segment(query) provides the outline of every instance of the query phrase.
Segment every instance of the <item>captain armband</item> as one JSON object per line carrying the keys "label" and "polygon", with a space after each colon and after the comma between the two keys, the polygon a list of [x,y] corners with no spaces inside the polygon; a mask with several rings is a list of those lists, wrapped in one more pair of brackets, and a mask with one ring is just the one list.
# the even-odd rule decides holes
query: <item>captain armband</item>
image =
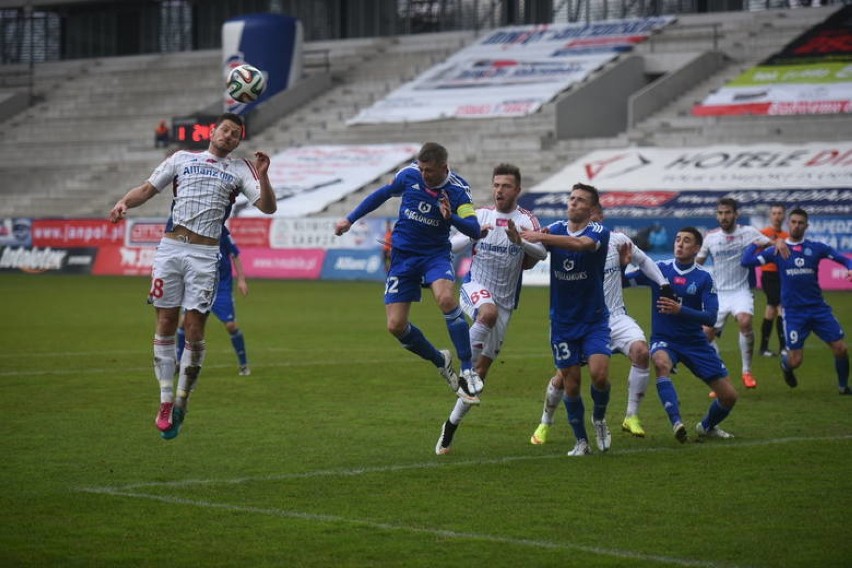
{"label": "captain armband", "polygon": [[464,203],[458,207],[457,211],[457,215],[462,218],[466,218],[471,216],[475,216],[475,210],[472,203]]}

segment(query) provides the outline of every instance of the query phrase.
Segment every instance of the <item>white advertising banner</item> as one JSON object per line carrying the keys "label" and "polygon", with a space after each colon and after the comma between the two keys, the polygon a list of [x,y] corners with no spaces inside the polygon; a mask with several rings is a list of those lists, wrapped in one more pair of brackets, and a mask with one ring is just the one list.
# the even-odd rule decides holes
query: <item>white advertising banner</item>
{"label": "white advertising banner", "polygon": [[672,16],[653,18],[610,21],[586,24],[534,25],[496,29],[473,45],[461,50],[358,114],[348,124],[410,122],[454,118],[481,118],[523,116],[534,112],[560,92],[581,81],[606,63],[645,39],[656,30],[675,20]]}
{"label": "white advertising banner", "polygon": [[707,96],[703,102],[693,108],[693,114],[700,116],[738,115],[745,114],[768,115],[818,114],[852,113],[852,64],[827,62],[821,64],[774,66],[758,66],[750,69],[733,81]]}
{"label": "white advertising banner", "polygon": [[852,188],[852,142],[829,142],[794,145],[770,144],[748,146],[728,145],[688,148],[636,148],[595,151],[572,163],[528,191],[540,193],[549,192],[569,192],[572,185],[578,182],[586,183],[606,191],[664,190],[791,189]]}
{"label": "white advertising banner", "polygon": [[[395,172],[396,168],[414,158],[421,146],[413,144],[336,145],[308,146],[288,149],[271,157],[269,176],[278,201],[277,217],[300,217],[320,212],[333,203],[388,173]],[[247,206],[247,200],[241,194],[235,203],[233,217],[265,217],[263,213],[253,207]]]}

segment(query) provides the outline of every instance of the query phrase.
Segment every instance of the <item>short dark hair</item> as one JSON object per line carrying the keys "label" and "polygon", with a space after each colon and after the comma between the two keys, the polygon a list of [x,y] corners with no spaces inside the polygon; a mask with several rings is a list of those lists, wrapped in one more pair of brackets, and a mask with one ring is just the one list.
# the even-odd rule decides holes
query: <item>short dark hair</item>
{"label": "short dark hair", "polygon": [[738,202],[733,198],[727,197],[723,197],[718,200],[717,206],[726,206],[731,208],[734,213],[738,212]]}
{"label": "short dark hair", "polygon": [[418,162],[441,164],[446,164],[448,159],[448,153],[445,147],[435,142],[428,142],[423,145],[418,153],[417,158]]}
{"label": "short dark hair", "polygon": [[219,116],[216,120],[217,125],[226,120],[233,122],[238,125],[242,128],[244,128],[244,122],[242,117],[234,113],[226,112]]}
{"label": "short dark hair", "polygon": [[803,216],[807,222],[808,218],[808,214],[804,209],[800,207],[797,207],[792,210],[789,213],[788,217],[790,217],[794,215]]}
{"label": "short dark hair", "polygon": [[786,206],[784,203],[776,202],[771,202],[769,205],[769,209],[777,208],[781,208],[781,209],[786,211]]}
{"label": "short dark hair", "polygon": [[683,232],[692,234],[695,238],[698,245],[701,246],[703,245],[703,237],[699,230],[692,226],[689,226],[681,228],[676,232],[680,233]]}
{"label": "short dark hair", "polygon": [[599,197],[599,193],[596,187],[586,184],[579,182],[572,185],[572,190],[584,190],[592,195],[592,199],[591,206],[597,206],[600,204]]}
{"label": "short dark hair", "polygon": [[516,185],[520,187],[521,185],[521,174],[520,169],[516,166],[512,164],[506,163],[501,163],[494,167],[492,174],[492,180],[495,176],[502,175],[510,175],[514,177],[516,181]]}

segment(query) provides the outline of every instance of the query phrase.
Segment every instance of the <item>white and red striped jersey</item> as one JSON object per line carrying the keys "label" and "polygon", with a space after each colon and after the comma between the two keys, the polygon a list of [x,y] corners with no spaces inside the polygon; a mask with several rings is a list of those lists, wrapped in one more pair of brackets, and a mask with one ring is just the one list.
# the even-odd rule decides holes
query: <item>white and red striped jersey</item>
{"label": "white and red striped jersey", "polygon": [[239,193],[243,193],[253,205],[260,197],[260,184],[254,164],[245,159],[228,157],[220,158],[207,151],[197,152],[177,151],[160,164],[147,180],[160,192],[170,185],[173,189],[173,203],[169,226],[180,225],[199,235],[219,239],[226,213]]}
{"label": "white and red striped jersey", "polygon": [[[509,220],[513,221],[518,231],[540,229],[540,224],[536,216],[526,209],[518,207],[511,213],[500,213],[493,205],[475,210],[481,227],[487,225],[492,226],[485,238],[474,241],[472,263],[467,279],[483,285],[490,291],[496,304],[502,307],[512,309],[516,308],[520,290],[521,277],[523,269],[522,265],[525,253],[522,245],[512,243],[507,236],[506,230]],[[465,243],[471,241],[467,236],[459,234],[452,238],[453,250],[458,250],[460,242]],[[542,256],[544,256],[544,249],[542,245]]]}
{"label": "white and red striped jersey", "polygon": [[726,233],[720,228],[713,229],[705,235],[702,246],[697,256],[698,263],[702,263],[711,255],[713,263],[712,270],[712,277],[718,291],[726,291],[749,290],[749,269],[741,265],[742,253],[749,244],[756,243],[763,245],[773,242],[753,226],[736,225],[731,233]]}
{"label": "white and red striped jersey", "polygon": [[651,280],[661,286],[668,282],[654,261],[638,248],[626,234],[619,232],[611,231],[606,261],[604,269],[604,278],[603,285],[605,302],[611,317],[627,313],[624,302],[619,247],[628,244],[632,246],[632,265],[637,267]]}

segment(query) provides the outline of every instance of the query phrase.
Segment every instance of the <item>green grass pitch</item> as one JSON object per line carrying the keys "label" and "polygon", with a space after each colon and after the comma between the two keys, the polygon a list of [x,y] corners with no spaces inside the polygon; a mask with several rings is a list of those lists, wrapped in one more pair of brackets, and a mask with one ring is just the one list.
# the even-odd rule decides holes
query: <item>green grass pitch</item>
{"label": "green grass pitch", "polygon": [[[528,442],[540,416],[545,383],[552,374],[545,289],[526,289],[479,407],[469,413],[448,456],[434,456],[435,439],[455,400],[434,368],[402,349],[385,330],[381,283],[251,281],[250,296],[236,300],[254,375],[241,378],[224,328],[215,318],[208,321],[208,357],[181,436],[170,442],[161,440],[153,423],[159,391],[151,369],[154,310],[145,304],[147,279],[9,274],[0,276],[3,323],[0,357],[2,465],[0,469],[0,565],[5,566],[555,566],[848,566],[852,558],[849,524],[852,498],[852,397],[837,396],[833,361],[827,346],[811,336],[795,391],[784,385],[775,359],[755,358],[756,391],[742,389],[734,323],[727,323],[722,351],[742,398],[724,427],[737,438],[679,445],[675,440],[652,386],[641,410],[648,437],[639,440],[619,431],[626,400],[627,359],[614,355],[611,367],[613,393],[608,415],[614,437],[611,452],[573,460],[564,456],[574,443],[561,408],[549,445],[535,447]],[[685,369],[675,379],[689,426],[702,417],[709,403],[706,388]],[[412,318],[438,347],[449,346],[446,330],[430,296],[412,309]],[[852,294],[826,294],[846,330],[852,329]],[[647,330],[648,291],[629,290],[626,303]],[[763,295],[757,292],[757,314],[763,314]]]}

